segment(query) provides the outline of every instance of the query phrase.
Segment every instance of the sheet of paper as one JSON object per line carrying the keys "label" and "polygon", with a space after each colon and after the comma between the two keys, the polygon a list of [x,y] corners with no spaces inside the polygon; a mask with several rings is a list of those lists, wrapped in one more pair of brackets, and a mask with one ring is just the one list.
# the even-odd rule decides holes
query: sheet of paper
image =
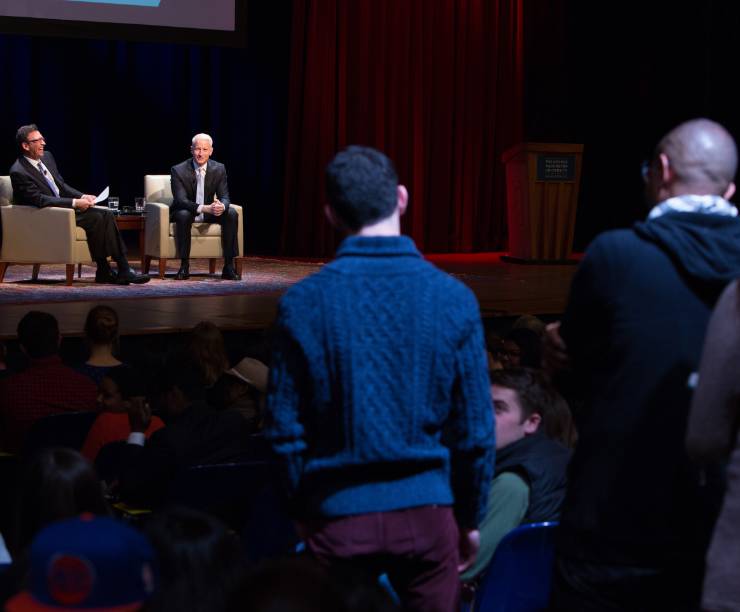
{"label": "sheet of paper", "polygon": [[102,201],[107,199],[109,196],[109,188],[108,186],[96,197],[95,202],[96,204]]}

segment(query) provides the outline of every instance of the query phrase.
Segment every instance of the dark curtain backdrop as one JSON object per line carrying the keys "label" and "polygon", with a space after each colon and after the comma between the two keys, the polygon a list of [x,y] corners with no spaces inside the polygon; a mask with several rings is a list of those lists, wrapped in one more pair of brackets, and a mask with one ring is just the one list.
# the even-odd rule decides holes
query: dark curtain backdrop
{"label": "dark curtain backdrop", "polygon": [[0,34],[0,72],[4,85],[0,101],[0,174],[5,174],[16,156],[14,136],[17,125],[37,122],[68,183],[85,192],[97,192],[110,183],[112,195],[119,195],[122,203],[132,203],[134,197],[143,195],[143,174],[169,173],[170,166],[189,157],[190,138],[202,130],[214,136],[214,158],[227,164],[232,200],[246,205],[245,240],[248,253],[275,253],[280,242],[290,42],[291,6],[290,0],[249,1],[247,46],[241,49],[175,44],[77,40]]}
{"label": "dark curtain backdrop", "polygon": [[283,230],[283,250],[300,255],[330,255],[339,239],[323,216],[324,194],[323,169],[336,151],[349,144],[364,144],[380,148],[394,160],[401,180],[410,190],[410,207],[404,219],[404,228],[425,252],[463,252],[500,249],[505,246],[506,223],[505,182],[499,155],[522,138],[523,50],[522,0],[294,0]]}

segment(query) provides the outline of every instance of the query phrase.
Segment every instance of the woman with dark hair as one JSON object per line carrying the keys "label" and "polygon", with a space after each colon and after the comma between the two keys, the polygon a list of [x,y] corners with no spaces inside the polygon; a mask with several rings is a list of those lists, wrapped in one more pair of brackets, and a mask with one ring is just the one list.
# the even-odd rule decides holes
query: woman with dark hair
{"label": "woman with dark hair", "polygon": [[243,572],[244,556],[238,537],[219,520],[207,514],[191,509],[175,507],[155,514],[146,522],[145,531],[158,556],[160,569],[160,587],[143,609],[149,612],[179,612],[186,609],[190,612],[213,612],[223,609],[228,595]]}
{"label": "woman with dark hair", "polygon": [[503,352],[502,359],[504,368],[524,367],[537,368],[541,368],[541,337],[534,331],[527,328],[522,327],[513,329],[506,334],[503,343]]}
{"label": "woman with dark hair", "polygon": [[79,372],[91,378],[98,386],[101,382],[103,375],[111,369],[122,365],[121,361],[115,356],[119,348],[119,322],[117,313],[113,308],[103,305],[99,305],[92,308],[88,313],[84,327],[85,339],[89,352],[89,357],[87,361],[77,368]]}
{"label": "woman with dark hair", "polygon": [[193,328],[188,335],[185,345],[186,352],[201,369],[206,386],[210,388],[229,368],[230,364],[222,333],[212,322],[202,321]]}
{"label": "woman with dark hair", "polygon": [[[86,438],[81,451],[82,455],[93,463],[101,449],[108,443],[126,440],[131,431],[127,409],[131,401],[137,399],[144,401],[146,393],[145,386],[139,373],[133,367],[122,365],[106,371],[99,385],[97,398],[101,412],[94,422]],[[165,425],[158,416],[152,416],[145,433],[146,439]]]}
{"label": "woman with dark hair", "polygon": [[47,524],[60,519],[75,517],[82,513],[87,512],[97,515],[109,515],[109,510],[103,495],[102,487],[91,464],[76,451],[66,448],[49,448],[41,451],[25,466],[16,499],[14,532],[10,544],[14,559],[25,551],[38,531]]}

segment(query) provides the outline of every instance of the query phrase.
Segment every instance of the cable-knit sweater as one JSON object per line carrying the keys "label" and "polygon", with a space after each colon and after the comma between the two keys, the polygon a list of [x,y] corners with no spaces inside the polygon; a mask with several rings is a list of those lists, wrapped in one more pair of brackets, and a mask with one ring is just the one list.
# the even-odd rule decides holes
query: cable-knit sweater
{"label": "cable-knit sweater", "polygon": [[288,485],[299,513],[304,517],[334,517],[395,510],[433,504],[453,505],[460,526],[475,527],[483,515],[494,462],[494,428],[481,321],[477,300],[467,287],[424,260],[408,237],[350,237],[344,240],[334,260],[284,294],[279,307],[268,401],[267,435],[286,467]]}

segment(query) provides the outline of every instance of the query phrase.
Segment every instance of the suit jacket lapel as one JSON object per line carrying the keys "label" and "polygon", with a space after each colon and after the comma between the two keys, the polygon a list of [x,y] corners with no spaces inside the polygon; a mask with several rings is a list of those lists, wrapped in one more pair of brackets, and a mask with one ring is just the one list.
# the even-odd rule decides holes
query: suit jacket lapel
{"label": "suit jacket lapel", "polygon": [[31,164],[25,156],[20,156],[20,161],[22,166],[35,183],[48,195],[54,196],[56,195],[51,188],[51,187],[39,170]]}

